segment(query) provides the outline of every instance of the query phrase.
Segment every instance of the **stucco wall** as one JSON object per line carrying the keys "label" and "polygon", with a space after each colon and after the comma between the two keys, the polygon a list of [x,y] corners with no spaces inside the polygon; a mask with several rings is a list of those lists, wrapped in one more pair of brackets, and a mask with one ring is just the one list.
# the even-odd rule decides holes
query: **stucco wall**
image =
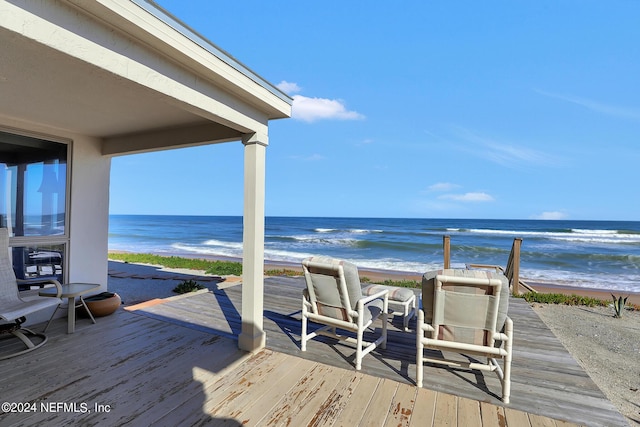
{"label": "stucco wall", "polygon": [[72,191],[70,197],[71,204],[69,229],[70,235],[68,278],[70,282],[81,282],[98,283],[106,291],[108,272],[107,256],[108,252],[108,227],[110,158],[102,156],[98,139],[81,136],[73,136],[71,186]]}

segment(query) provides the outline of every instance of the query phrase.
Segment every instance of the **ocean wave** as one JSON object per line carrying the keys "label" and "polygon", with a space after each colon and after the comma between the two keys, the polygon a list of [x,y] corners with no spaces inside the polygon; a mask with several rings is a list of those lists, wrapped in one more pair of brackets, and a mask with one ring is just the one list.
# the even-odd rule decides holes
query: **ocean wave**
{"label": "ocean wave", "polygon": [[[358,240],[350,238],[323,238],[315,236],[303,235],[298,235],[296,236],[287,236],[290,240],[307,244],[329,245],[346,246],[353,246],[357,244]],[[281,238],[285,236],[279,236]]]}
{"label": "ocean wave", "polygon": [[529,231],[485,229],[468,229],[469,233],[488,235],[505,235],[517,237],[526,237],[578,242],[593,243],[610,243],[614,244],[621,243],[640,243],[640,233],[635,233],[623,232],[620,230],[604,230],[582,229],[569,229],[565,231]]}
{"label": "ocean wave", "polygon": [[234,249],[242,249],[243,246],[242,242],[232,242],[222,241],[214,239],[210,239],[203,242],[203,245],[208,246],[213,246],[229,248]]}
{"label": "ocean wave", "polygon": [[616,234],[620,231],[616,230],[608,230],[586,229],[571,229],[572,234],[573,233],[584,234],[593,234],[597,235],[606,234],[604,235]]}
{"label": "ocean wave", "polygon": [[613,275],[609,274],[587,273],[556,269],[552,270],[532,269],[522,269],[519,276],[526,282],[535,282],[553,284],[592,289],[606,289],[614,291],[640,293],[640,275],[636,274],[625,274]]}
{"label": "ocean wave", "polygon": [[315,228],[313,232],[320,233],[350,233],[357,234],[380,233],[384,233],[384,230],[378,229],[359,229],[355,228],[353,229],[344,229],[322,228]]}
{"label": "ocean wave", "polygon": [[174,250],[187,254],[193,254],[209,256],[215,257],[218,256],[236,258],[242,258],[242,250],[239,251],[235,250],[220,248],[210,248],[199,246],[189,246],[177,244],[172,245]]}

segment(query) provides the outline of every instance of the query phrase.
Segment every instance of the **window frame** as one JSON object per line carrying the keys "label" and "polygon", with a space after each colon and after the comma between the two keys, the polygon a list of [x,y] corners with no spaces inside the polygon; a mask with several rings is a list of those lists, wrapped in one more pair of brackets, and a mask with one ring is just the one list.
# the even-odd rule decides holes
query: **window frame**
{"label": "window frame", "polygon": [[[0,131],[7,133],[29,138],[33,138],[54,143],[64,144],[66,147],[66,161],[65,194],[64,232],[61,234],[46,236],[41,235],[35,236],[9,236],[9,248],[20,247],[33,247],[42,246],[61,245],[63,249],[62,260],[62,278],[64,282],[68,282],[68,275],[70,244],[70,232],[72,167],[73,140],[56,136],[7,127],[0,125]],[[30,279],[35,282],[38,280]]]}

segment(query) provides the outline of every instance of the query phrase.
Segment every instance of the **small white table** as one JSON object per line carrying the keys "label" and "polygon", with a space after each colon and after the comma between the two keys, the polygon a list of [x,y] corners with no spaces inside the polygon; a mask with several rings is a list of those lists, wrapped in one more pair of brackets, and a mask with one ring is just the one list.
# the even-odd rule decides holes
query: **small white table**
{"label": "small white table", "polygon": [[[75,298],[79,297],[80,304],[77,306],[84,306],[92,321],[95,325],[95,320],[91,312],[88,308],[82,296],[101,287],[99,284],[83,283],[70,283],[61,285],[63,291],[59,298],[67,298],[68,304],[68,329],[67,333],[70,334],[74,333],[75,329],[75,321],[76,315],[75,311],[76,305]],[[45,297],[56,297],[57,288],[46,288],[40,291],[38,295]],[[45,333],[60,305],[59,303],[44,330]]]}

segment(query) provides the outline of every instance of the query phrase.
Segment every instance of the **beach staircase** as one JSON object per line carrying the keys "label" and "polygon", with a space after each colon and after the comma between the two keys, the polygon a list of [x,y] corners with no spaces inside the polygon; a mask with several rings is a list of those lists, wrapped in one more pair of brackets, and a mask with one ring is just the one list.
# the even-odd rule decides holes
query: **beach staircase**
{"label": "beach staircase", "polygon": [[[515,238],[507,261],[506,268],[498,265],[478,264],[466,264],[466,268],[471,269],[491,269],[502,274],[508,278],[510,288],[513,295],[521,295],[521,287],[525,289],[529,292],[538,292],[532,287],[520,278],[520,255],[523,238]],[[444,269],[450,269],[451,261],[451,244],[449,235],[443,235],[443,247]]]}

